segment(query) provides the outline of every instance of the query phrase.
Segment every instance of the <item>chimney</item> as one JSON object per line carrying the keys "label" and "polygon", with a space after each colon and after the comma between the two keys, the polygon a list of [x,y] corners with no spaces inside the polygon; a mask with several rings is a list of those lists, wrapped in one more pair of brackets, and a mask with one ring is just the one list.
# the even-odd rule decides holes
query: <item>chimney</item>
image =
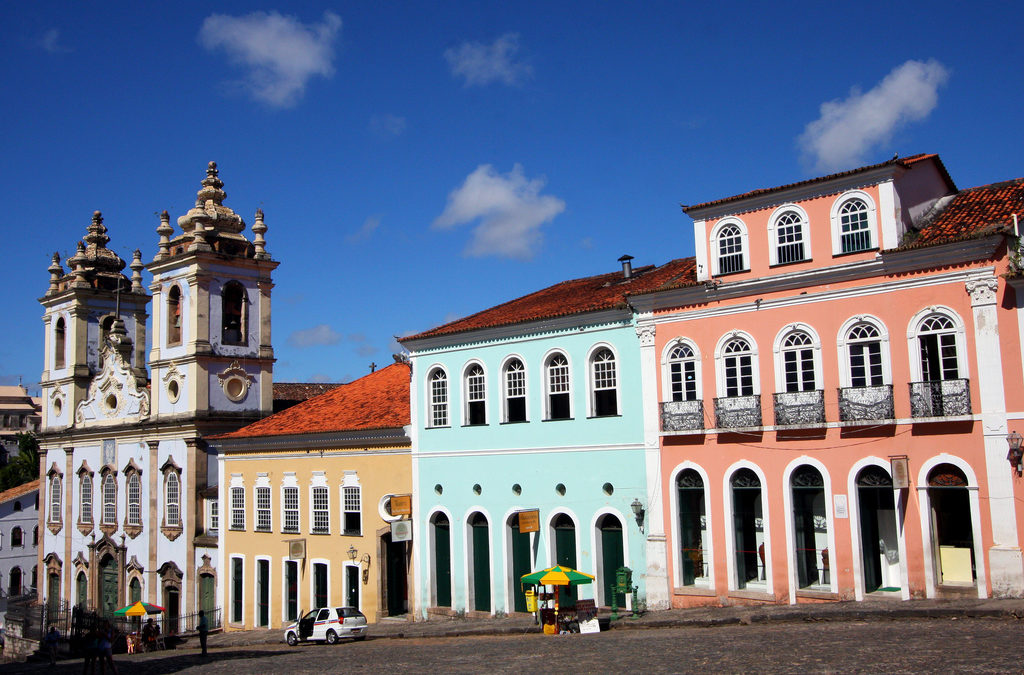
{"label": "chimney", "polygon": [[619,258],[618,260],[622,265],[622,271],[624,279],[630,279],[632,276],[632,272],[631,261],[633,257],[627,254]]}

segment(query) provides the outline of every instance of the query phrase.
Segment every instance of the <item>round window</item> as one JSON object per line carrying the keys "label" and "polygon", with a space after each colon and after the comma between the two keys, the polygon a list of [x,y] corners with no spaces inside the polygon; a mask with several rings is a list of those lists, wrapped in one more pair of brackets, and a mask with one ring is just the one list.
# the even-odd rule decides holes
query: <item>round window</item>
{"label": "round window", "polygon": [[62,399],[58,397],[54,399],[53,404],[53,409],[54,415],[59,417],[62,413],[63,403]]}
{"label": "round window", "polygon": [[612,484],[606,481],[603,486],[603,490],[606,495],[612,495],[614,491],[614,488]]}
{"label": "round window", "polygon": [[104,400],[104,405],[108,412],[112,412],[116,410],[118,405],[118,400],[116,395],[112,393],[107,396]]}
{"label": "round window", "polygon": [[517,483],[512,486],[512,490],[513,494],[518,495],[516,496],[521,495],[522,491],[522,488],[520,484]]}
{"label": "round window", "polygon": [[176,380],[171,380],[167,385],[167,394],[169,399],[171,403],[176,403],[180,395],[180,383]]}
{"label": "round window", "polygon": [[556,493],[560,495],[560,496],[564,496],[566,492],[566,488],[564,484],[560,483],[555,486]]}
{"label": "round window", "polygon": [[223,385],[225,393],[231,401],[238,401],[245,397],[246,391],[245,381],[240,377],[231,377],[226,380]]}
{"label": "round window", "polygon": [[482,488],[480,484],[475,484],[472,489],[473,489],[474,494],[479,495],[482,493]]}
{"label": "round window", "polygon": [[441,484],[437,484],[434,486],[434,490],[436,494],[441,495],[443,492],[443,488]]}

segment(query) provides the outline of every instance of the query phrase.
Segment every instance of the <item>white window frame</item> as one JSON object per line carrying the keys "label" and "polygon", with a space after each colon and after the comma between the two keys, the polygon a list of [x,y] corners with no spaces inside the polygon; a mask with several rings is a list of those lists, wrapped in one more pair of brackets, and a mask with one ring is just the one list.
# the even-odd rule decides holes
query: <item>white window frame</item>
{"label": "white window frame", "polygon": [[884,323],[876,317],[869,315],[857,315],[848,319],[843,323],[838,332],[838,339],[840,387],[847,388],[852,386],[852,373],[850,365],[850,358],[848,334],[854,327],[861,323],[872,324],[879,333],[883,386],[892,384],[891,359],[889,333]]}
{"label": "white window frame", "polygon": [[[344,478],[340,490],[340,494],[342,509],[342,521],[341,528],[343,536],[362,536],[364,529],[362,490],[357,472],[353,471],[345,471]],[[359,528],[358,532],[348,530],[347,525],[347,513],[359,513]],[[347,490],[350,494],[353,490],[357,491],[359,503],[357,509],[349,509],[349,500],[345,498]]]}
{"label": "white window frame", "polygon": [[[258,555],[254,557],[254,563],[252,577],[253,607],[252,625],[256,628],[269,628],[272,624],[272,593],[273,583],[272,579],[273,575],[272,570],[273,566],[271,556]],[[267,562],[267,592],[268,601],[267,624],[259,624],[259,563],[262,559]],[[244,615],[244,605],[243,607],[243,617]]]}
{"label": "white window frame", "polygon": [[[615,368],[614,374],[615,380],[614,389],[616,396],[616,412],[610,415],[601,415],[601,417],[613,417],[622,415],[623,402],[621,392],[621,360],[617,351],[611,344],[602,342],[591,346],[587,356],[588,405],[588,417],[597,417],[596,404],[596,394],[598,390],[596,386],[596,357],[606,348],[612,355]],[[601,388],[602,391],[612,388]]]}
{"label": "white window frame", "polygon": [[[331,584],[332,570],[330,560],[321,558],[314,558],[310,560],[309,577],[309,601],[310,609],[320,609],[334,607],[331,598],[332,582]],[[327,601],[323,607],[315,607],[316,596],[315,593],[315,565],[322,564],[326,566],[327,574],[326,586],[327,594]],[[302,612],[300,600],[300,619]]]}
{"label": "white window frame", "polygon": [[219,530],[219,522],[220,518],[219,509],[219,498],[211,498],[205,500],[205,515],[206,531],[210,534],[217,534]]}
{"label": "white window frame", "polygon": [[[245,531],[246,527],[245,491],[244,486],[239,477],[237,481],[233,477],[229,492],[230,503],[229,506],[229,519],[228,529],[234,531]],[[238,499],[237,499],[240,495],[240,504]]]}
{"label": "white window frame", "polygon": [[[427,408],[426,423],[427,428],[445,428],[451,426],[451,392],[450,379],[446,369],[438,364],[428,369],[425,388]],[[434,384],[438,374],[443,375],[444,387],[443,400],[439,397],[435,399],[435,393]],[[439,419],[443,414],[443,420]]]}
{"label": "white window frame", "polygon": [[[231,555],[229,558],[229,568],[227,572],[228,582],[229,586],[227,594],[229,605],[227,609],[227,623],[236,626],[244,626],[245,622],[245,608],[244,587],[245,577],[247,576],[246,565],[246,557],[243,555]],[[237,621],[234,618],[235,591],[234,574],[234,559],[241,560],[242,591],[241,604],[241,619]]]}
{"label": "white window frame", "polygon": [[[301,597],[301,561],[291,559],[286,557],[281,560],[281,598],[282,602],[281,607],[281,621],[286,625],[301,618],[302,614]],[[287,568],[290,561],[296,565],[296,598],[297,616],[293,619],[287,616],[288,606]]]}
{"label": "white window frame", "polygon": [[[301,494],[297,479],[294,472],[286,472],[283,476],[283,480],[281,488],[281,532],[289,534],[297,534],[301,532]],[[294,490],[295,498],[295,509],[289,509],[287,495],[289,490]],[[294,514],[295,527],[290,529],[288,528],[290,511]]]}
{"label": "white window frame", "polygon": [[772,544],[770,526],[771,522],[770,501],[767,494],[767,483],[764,472],[760,467],[746,460],[741,460],[728,467],[723,476],[723,491],[724,513],[723,519],[726,529],[726,554],[728,587],[730,591],[739,591],[738,572],[736,562],[736,540],[732,480],[735,473],[744,468],[750,469],[758,478],[761,484],[762,542],[765,548],[765,582],[758,581],[751,589],[751,582],[746,582],[746,588],[741,590],[756,592],[761,591],[769,595],[774,594]]}
{"label": "white window frame", "polygon": [[683,566],[681,546],[682,536],[680,526],[679,511],[680,507],[677,483],[680,474],[687,470],[693,470],[700,476],[704,483],[703,493],[705,513],[705,530],[708,534],[708,542],[702,542],[708,553],[708,574],[705,583],[700,584],[696,583],[689,587],[715,589],[715,564],[712,522],[713,518],[712,505],[712,498],[707,471],[701,466],[690,461],[684,461],[672,470],[671,477],[669,484],[670,488],[672,551],[674,585],[678,588],[683,588]]}
{"label": "white window frame", "polygon": [[[331,530],[331,521],[330,492],[326,477],[325,472],[321,471],[314,471],[312,475],[311,483],[309,487],[309,534],[330,534]],[[326,496],[326,506],[322,509],[317,509],[316,498],[319,490],[323,490],[322,494]],[[322,515],[326,515],[327,524],[325,529],[321,530],[317,530],[317,518],[318,512]]]}
{"label": "white window frame", "polygon": [[966,329],[962,318],[952,309],[946,306],[929,306],[917,312],[908,324],[907,336],[909,364],[911,376],[911,382],[923,382],[923,377],[919,339],[921,335],[921,326],[923,322],[934,316],[940,316],[950,320],[954,328],[949,332],[954,335],[957,361],[958,379],[969,379],[968,361],[966,353]]}
{"label": "white window frame", "polygon": [[742,269],[734,272],[728,272],[724,274],[734,274],[750,270],[750,257],[748,229],[743,221],[735,217],[727,217],[719,220],[712,229],[710,240],[710,259],[712,276],[717,276],[723,273],[720,267],[720,259],[719,240],[723,229],[731,225],[738,227],[740,234],[740,240],[742,259]]}
{"label": "white window frame", "polygon": [[[260,474],[257,479],[254,485],[254,531],[259,532],[273,532],[272,503],[272,499],[271,488],[267,474]],[[266,502],[265,507],[261,507],[261,496],[265,498]],[[265,518],[265,525],[262,523]]]}
{"label": "white window frame", "polygon": [[[487,381],[488,379],[487,370],[483,363],[477,360],[473,360],[466,363],[462,371],[463,399],[463,418],[462,422],[463,426],[471,426],[470,403],[482,400],[484,412],[484,422],[473,426],[484,426],[488,424],[489,418],[488,412]],[[480,376],[483,380],[483,399],[475,399],[471,398],[471,392],[470,383],[471,371],[475,368],[479,368],[481,372]]]}
{"label": "white window frame", "polygon": [[759,355],[758,346],[752,335],[744,331],[735,330],[727,333],[719,339],[714,353],[716,376],[716,390],[719,398],[727,398],[725,363],[726,354],[723,352],[727,344],[734,339],[739,338],[745,340],[750,348],[752,376],[753,395],[761,395],[761,389]]}
{"label": "white window frame", "polygon": [[[694,362],[695,389],[696,391],[694,400],[703,400],[702,372],[702,361],[701,352],[694,341],[683,337],[678,337],[669,341],[663,349],[661,362],[662,370],[662,402],[669,402],[673,400],[671,367],[673,363]],[[681,359],[673,359],[672,354],[678,347],[685,347],[690,349],[694,356]]]}
{"label": "white window frame", "polygon": [[552,394],[549,367],[552,360],[558,356],[565,360],[567,392],[553,392],[556,393],[567,393],[569,398],[569,415],[567,419],[573,419],[574,408],[573,371],[572,361],[565,351],[558,349],[554,349],[545,354],[541,362],[541,382],[543,382],[544,396],[544,420],[552,420],[550,398]]}
{"label": "white window frame", "polygon": [[[833,202],[830,212],[830,219],[833,256],[848,255],[878,249],[878,222],[875,201],[868,193],[860,190],[853,190],[844,193]],[[867,231],[869,235],[869,247],[860,251],[844,253],[842,249],[842,232],[841,211],[844,205],[854,199],[858,199],[864,202],[866,207],[868,224]]]}
{"label": "white window frame", "polygon": [[529,386],[527,370],[524,359],[516,353],[505,357],[500,367],[501,379],[500,385],[502,412],[502,423],[509,423],[509,406],[510,398],[509,377],[511,372],[510,367],[517,362],[522,369],[516,372],[521,373],[522,381],[522,397],[524,401],[524,422],[529,421]]}
{"label": "white window frame", "polygon": [[90,525],[94,523],[93,502],[93,484],[92,475],[88,472],[83,472],[80,479],[79,486],[79,522]]}
{"label": "white window frame", "polygon": [[181,512],[181,479],[177,471],[173,470],[168,470],[164,482],[164,501],[166,525],[170,527],[178,527],[182,525]]}
{"label": "white window frame", "polygon": [[[141,478],[139,474],[134,471],[128,475],[126,482],[126,524],[132,526],[142,526],[142,489]],[[135,486],[135,493],[133,496],[133,482]]]}
{"label": "white window frame", "polygon": [[[117,480],[113,471],[109,471],[101,475],[101,525],[117,525]],[[108,499],[107,487],[108,483],[108,478],[113,487],[113,493],[112,498]],[[108,506],[112,507],[112,518],[108,510]]]}
{"label": "white window frame", "polygon": [[49,479],[50,495],[49,510],[50,510],[48,522],[53,523],[61,523],[63,514],[61,510],[62,502],[62,476],[55,474]]}
{"label": "white window frame", "polygon": [[821,353],[821,340],[816,331],[809,325],[799,322],[786,325],[776,336],[773,346],[776,392],[781,393],[786,392],[786,378],[784,358],[784,352],[791,351],[784,346],[788,337],[794,333],[803,333],[810,337],[814,371],[814,390],[824,390],[824,380]]}
{"label": "white window frame", "polygon": [[[790,203],[776,208],[771,215],[768,222],[768,244],[770,265],[789,264],[795,264],[801,262],[807,262],[812,259],[811,246],[810,220],[805,210],[798,205]],[[779,222],[787,213],[796,213],[801,222],[801,237],[800,242],[803,247],[803,258],[799,260],[780,262],[778,253],[780,245],[778,239]]]}
{"label": "white window frame", "polygon": [[[787,535],[787,562],[789,585],[789,604],[796,604],[797,596],[820,591],[838,593],[838,569],[836,557],[836,527],[833,509],[833,498],[831,476],[825,465],[816,459],[806,455],[791,461],[784,470],[782,485],[784,486],[783,501],[784,522]],[[808,466],[818,471],[823,481],[824,503],[826,519],[826,529],[827,547],[830,554],[830,566],[829,583],[827,587],[811,587],[800,590],[796,554],[796,535],[793,510],[793,493],[792,476],[801,466]],[[851,493],[855,500],[858,493]]]}

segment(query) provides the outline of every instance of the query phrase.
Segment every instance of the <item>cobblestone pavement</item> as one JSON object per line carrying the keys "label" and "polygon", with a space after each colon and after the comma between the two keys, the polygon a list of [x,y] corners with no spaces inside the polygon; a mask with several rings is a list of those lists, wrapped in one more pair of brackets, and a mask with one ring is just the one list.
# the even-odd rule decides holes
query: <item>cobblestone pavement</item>
{"label": "cobblestone pavement", "polygon": [[[291,648],[281,645],[222,646],[203,658],[194,649],[116,657],[120,673],[151,675],[167,673],[287,673],[384,670],[407,673],[598,672],[820,672],[835,673],[858,672],[1020,672],[1024,661],[1021,621],[1012,618],[864,620],[860,621],[815,621],[725,626],[613,630],[596,635],[547,636],[535,634],[445,637],[376,638],[359,643],[345,642],[335,646],[312,644]],[[82,661],[59,663],[54,669],[42,664],[15,664],[2,667],[1,672],[80,673]]]}

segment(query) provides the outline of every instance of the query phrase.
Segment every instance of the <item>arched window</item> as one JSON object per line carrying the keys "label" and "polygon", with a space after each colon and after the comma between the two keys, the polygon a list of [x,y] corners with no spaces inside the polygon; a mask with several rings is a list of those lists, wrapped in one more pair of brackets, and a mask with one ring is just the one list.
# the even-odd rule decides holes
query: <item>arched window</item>
{"label": "arched window", "polygon": [[722,351],[723,355],[722,363],[724,388],[725,397],[751,396],[755,393],[753,365],[753,353],[750,345],[744,338],[736,337],[728,341]]}
{"label": "arched window", "polygon": [[828,520],[823,479],[821,473],[812,466],[805,465],[797,468],[791,475],[791,484],[795,556],[797,567],[799,588],[820,588],[827,590],[830,586],[830,558],[828,550]]}
{"label": "arched window", "polygon": [[58,317],[54,326],[54,369],[61,369],[65,367],[66,361],[65,355],[66,353],[66,332],[65,321],[63,317]]}
{"label": "arched window", "polygon": [[106,525],[116,525],[117,511],[117,490],[116,481],[112,473],[107,473],[102,480],[102,515],[101,524]]}
{"label": "arched window", "polygon": [[170,471],[166,475],[165,494],[165,514],[167,526],[174,527],[180,525],[181,520],[180,511],[180,480],[176,472]]}
{"label": "arched window", "polygon": [[793,331],[783,341],[781,352],[785,392],[791,392],[812,391],[818,389],[815,374],[814,349],[812,338],[804,331]]}
{"label": "arched window", "polygon": [[710,542],[705,507],[705,484],[699,473],[693,469],[686,469],[680,472],[676,480],[678,507],[680,567],[682,586],[707,585],[709,566],[711,562],[707,547]]}
{"label": "arched window", "polygon": [[833,253],[837,255],[871,250],[876,247],[872,229],[875,218],[874,205],[867,194],[856,192],[854,196],[842,197],[833,205],[831,213],[833,244]]}
{"label": "arched window", "polygon": [[571,415],[570,396],[570,372],[568,360],[564,354],[558,353],[552,355],[547,359],[546,366],[547,406],[547,420],[560,420],[569,419]]}
{"label": "arched window", "polygon": [[182,339],[181,288],[176,284],[170,287],[167,298],[167,345],[173,345],[180,344]]}
{"label": "arched window", "polygon": [[448,388],[447,375],[442,369],[438,368],[433,371],[429,377],[430,405],[430,427],[441,427],[448,426],[449,422],[448,409]]}
{"label": "arched window", "polygon": [[932,311],[916,322],[911,333],[911,353],[916,348],[918,359],[917,363],[912,364],[911,407],[913,417],[938,417],[970,414],[971,410],[966,365],[963,359],[962,338],[962,329],[951,315]]}
{"label": "arched window", "polygon": [[717,274],[727,274],[746,270],[744,244],[744,233],[737,224],[728,224],[719,230],[717,238]]}
{"label": "arched window", "polygon": [[16,499],[13,506],[13,510],[14,512],[18,512],[22,511],[22,506],[20,501]]}
{"label": "arched window", "polygon": [[103,363],[103,350],[105,346],[115,319],[114,315],[109,315],[102,318],[99,323],[99,332],[97,350],[99,367],[102,367]]}
{"label": "arched window", "polygon": [[483,368],[478,364],[473,364],[466,372],[465,378],[466,424],[473,426],[486,424],[486,378]]}
{"label": "arched window", "polygon": [[591,360],[592,372],[592,401],[593,413],[594,417],[618,415],[617,401],[617,375],[615,357],[611,350],[602,347],[593,356]]}
{"label": "arched window", "polygon": [[10,571],[8,592],[9,596],[17,596],[22,594],[22,570],[18,567],[13,567]]}
{"label": "arched window", "polygon": [[801,261],[806,259],[806,236],[807,226],[805,220],[801,214],[794,210],[784,212],[774,220],[775,248],[775,264],[783,264]]}
{"label": "arched window", "polygon": [[87,473],[83,473],[80,485],[80,513],[79,518],[82,523],[90,524],[93,523],[93,484],[92,477]]}
{"label": "arched window", "polygon": [[33,546],[38,546],[39,538],[38,534],[39,530],[38,525],[37,525],[33,527]]}
{"label": "arched window", "polygon": [[248,306],[245,289],[237,280],[226,283],[222,290],[222,340],[223,344],[240,345],[247,345],[247,328],[246,323]]}
{"label": "arched window", "polygon": [[59,475],[53,475],[50,480],[50,504],[49,523],[60,523],[62,519],[61,506],[61,480]]}
{"label": "arched window", "polygon": [[23,535],[23,531],[21,527],[17,526],[11,529],[10,541],[10,545],[12,548],[24,546]]}
{"label": "arched window", "polygon": [[870,323],[862,322],[853,326],[849,331],[846,338],[849,362],[850,386],[855,387],[882,386],[884,382],[881,335],[877,327]]}
{"label": "arched window", "polygon": [[931,382],[956,379],[960,378],[957,342],[956,327],[951,319],[944,315],[931,315],[921,322],[917,330],[922,381]]}
{"label": "arched window", "polygon": [[137,526],[141,525],[141,481],[138,473],[133,473],[128,477],[127,484],[127,498],[126,521],[127,525]]}
{"label": "arched window", "polygon": [[742,468],[735,472],[731,478],[735,561],[735,587],[741,589],[751,586],[765,587],[767,578],[764,521],[761,481],[752,469]]}
{"label": "arched window", "polygon": [[671,401],[691,401],[697,399],[697,376],[698,360],[691,346],[684,344],[677,344],[670,352],[668,358],[668,366],[669,392]]}
{"label": "arched window", "polygon": [[518,359],[512,359],[504,366],[504,394],[505,422],[525,422],[527,418],[526,411],[526,374],[524,364]]}

